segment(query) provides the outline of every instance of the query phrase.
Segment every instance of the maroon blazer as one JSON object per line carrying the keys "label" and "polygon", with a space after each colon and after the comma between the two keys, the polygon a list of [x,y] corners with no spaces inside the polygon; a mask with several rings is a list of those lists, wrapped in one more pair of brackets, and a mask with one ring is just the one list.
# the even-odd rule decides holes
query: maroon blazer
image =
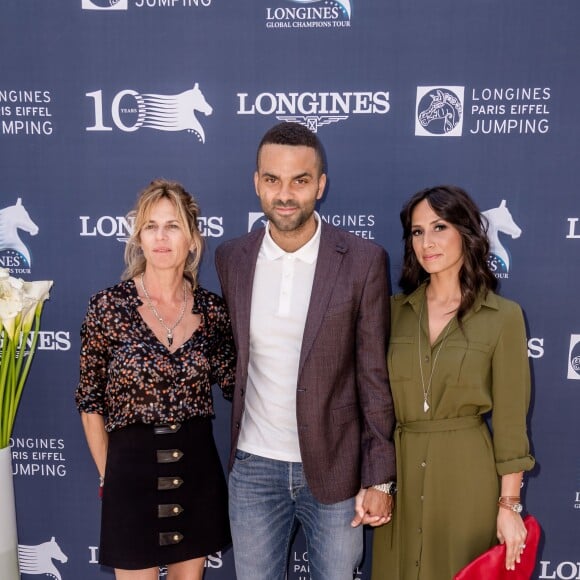
{"label": "maroon blazer", "polygon": [[[396,479],[393,441],[394,413],[386,365],[386,355],[389,332],[389,294],[387,274],[387,254],[381,247],[323,222],[319,252],[303,339],[298,373],[296,410],[300,450],[306,479],[314,496],[322,503],[335,503],[354,496],[360,488]],[[242,418],[248,374],[250,313],[253,281],[257,258],[265,230],[261,229],[222,244],[216,251],[216,266],[224,297],[229,308],[238,355],[232,418],[230,469],[233,464]]]}

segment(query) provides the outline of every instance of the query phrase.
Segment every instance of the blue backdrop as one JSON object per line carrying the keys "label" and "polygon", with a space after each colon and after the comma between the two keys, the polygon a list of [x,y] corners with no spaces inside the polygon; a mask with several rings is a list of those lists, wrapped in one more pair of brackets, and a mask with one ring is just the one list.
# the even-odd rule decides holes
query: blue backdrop
{"label": "blue backdrop", "polygon": [[[90,295],[120,279],[124,241],[132,226],[124,217],[141,189],[155,176],[178,180],[199,199],[207,248],[200,279],[207,288],[218,291],[212,256],[218,244],[260,225],[261,214],[252,183],[256,146],[262,134],[278,120],[295,120],[318,132],[328,155],[329,186],[319,209],[322,218],[385,246],[391,255],[391,279],[398,280],[402,249],[398,214],[404,200],[423,187],[443,183],[459,184],[473,195],[497,232],[491,260],[505,296],[519,301],[525,311],[534,384],[530,423],[537,468],[525,478],[524,502],[544,527],[536,578],[580,579],[580,430],[577,418],[580,399],[580,320],[577,313],[580,245],[580,199],[576,190],[579,144],[578,1],[504,0],[455,1],[241,0],[2,0],[0,16],[0,265],[27,279],[55,279],[52,298],[46,305],[40,346],[24,394],[12,444],[20,545],[36,546],[53,563],[39,572],[67,580],[112,578],[112,573],[96,564],[99,527],[97,475],[88,452],[72,396],[78,379],[79,328]],[[217,416],[214,427],[221,455],[226,458],[230,407],[216,392]],[[234,580],[232,550],[209,558],[207,579]],[[306,580],[308,562],[301,536],[290,551],[289,580]],[[358,577],[368,578],[371,534],[367,532],[366,557]]]}

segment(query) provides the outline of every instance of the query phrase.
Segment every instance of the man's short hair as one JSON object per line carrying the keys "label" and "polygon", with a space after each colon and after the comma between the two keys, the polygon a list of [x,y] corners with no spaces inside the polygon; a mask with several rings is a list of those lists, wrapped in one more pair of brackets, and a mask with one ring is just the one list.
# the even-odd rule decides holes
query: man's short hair
{"label": "man's short hair", "polygon": [[325,157],[324,150],[321,143],[316,134],[304,126],[300,124],[292,122],[281,122],[267,131],[260,142],[257,152],[256,163],[256,167],[259,168],[259,159],[262,146],[270,144],[296,146],[305,146],[314,149],[319,163],[320,173],[324,173],[324,161]]}

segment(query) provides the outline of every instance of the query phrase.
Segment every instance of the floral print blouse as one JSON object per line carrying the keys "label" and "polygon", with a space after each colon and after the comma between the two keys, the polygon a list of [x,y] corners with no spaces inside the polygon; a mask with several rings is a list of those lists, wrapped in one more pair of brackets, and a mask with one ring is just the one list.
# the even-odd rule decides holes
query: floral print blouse
{"label": "floral print blouse", "polygon": [[108,432],[139,422],[150,424],[181,422],[194,416],[210,417],[214,414],[211,387],[215,382],[219,385],[225,398],[232,399],[235,377],[235,350],[229,318],[224,302],[220,297],[200,287],[194,290],[194,313],[200,314],[201,320],[199,327],[183,345],[172,354],[156,337],[136,309],[143,305],[133,281],[128,280],[100,292],[91,298],[81,330],[80,380],[76,393],[76,403],[80,412],[103,414]]}

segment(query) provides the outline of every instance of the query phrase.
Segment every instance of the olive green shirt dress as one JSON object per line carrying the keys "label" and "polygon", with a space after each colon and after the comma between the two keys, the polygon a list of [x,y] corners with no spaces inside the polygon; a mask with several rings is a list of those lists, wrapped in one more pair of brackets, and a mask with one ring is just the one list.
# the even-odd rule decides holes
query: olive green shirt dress
{"label": "olive green shirt dress", "polygon": [[[535,462],[529,451],[526,423],[530,394],[530,379],[526,334],[522,312],[518,305],[491,292],[479,298],[470,312],[464,317],[462,330],[454,317],[433,344],[429,344],[428,318],[424,284],[411,294],[392,297],[392,320],[388,364],[397,424],[395,432],[398,490],[392,522],[374,530],[372,580],[451,580],[457,571],[496,543],[497,500],[500,492],[500,476],[531,469]],[[428,397],[429,409],[425,412],[420,363],[426,391],[432,378]],[[491,419],[492,434],[483,418],[489,411]]]}

